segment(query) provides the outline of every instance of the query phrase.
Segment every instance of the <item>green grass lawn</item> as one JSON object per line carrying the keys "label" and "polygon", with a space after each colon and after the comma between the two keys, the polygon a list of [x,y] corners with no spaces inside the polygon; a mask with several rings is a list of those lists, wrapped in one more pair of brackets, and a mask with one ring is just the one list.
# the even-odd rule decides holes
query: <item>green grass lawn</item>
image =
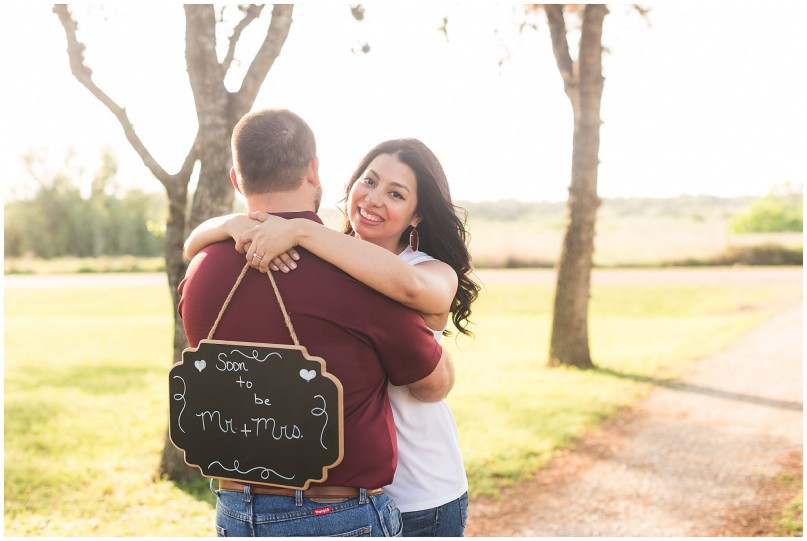
{"label": "green grass lawn", "polygon": [[[186,489],[154,477],[165,435],[168,404],[167,375],[170,364],[172,317],[168,291],[164,286],[111,288],[7,288],[5,292],[5,534],[51,536],[213,536],[214,497],[199,483]],[[457,419],[472,495],[495,492],[497,487],[523,479],[549,459],[554,450],[569,445],[585,430],[652,389],[646,378],[669,378],[691,369],[694,360],[719,350],[740,334],[770,315],[783,299],[801,298],[801,286],[753,285],[743,290],[743,302],[755,308],[738,310],[734,288],[660,285],[598,286],[593,290],[590,323],[591,345],[598,370],[546,369],[552,295],[552,285],[495,283],[484,291],[472,317],[476,338],[444,338],[457,366],[457,385],[448,400]]]}
{"label": "green grass lawn", "polygon": [[64,257],[47,260],[30,256],[28,257],[4,257],[4,271],[5,275],[20,274],[60,274],[83,273],[103,273],[162,272],[165,268],[165,261],[163,257],[106,256],[96,257]]}
{"label": "green grass lawn", "polygon": [[803,494],[799,494],[785,506],[785,508],[776,523],[773,535],[779,537],[803,537],[803,518],[804,514],[803,505]]}

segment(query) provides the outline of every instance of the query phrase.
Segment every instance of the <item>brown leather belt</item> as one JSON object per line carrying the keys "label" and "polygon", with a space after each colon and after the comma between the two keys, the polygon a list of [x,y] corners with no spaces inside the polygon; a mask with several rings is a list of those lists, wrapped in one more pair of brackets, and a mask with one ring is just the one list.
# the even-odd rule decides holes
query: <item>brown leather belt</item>
{"label": "brown leather belt", "polygon": [[[295,489],[275,487],[252,484],[243,484],[235,481],[224,479],[219,479],[219,489],[228,491],[243,492],[246,486],[250,487],[250,492],[254,494],[262,494],[295,497],[296,493]],[[359,496],[360,489],[355,487],[333,486],[312,486],[303,491],[303,498],[354,498]],[[383,488],[377,488],[366,490],[368,496],[383,494]]]}

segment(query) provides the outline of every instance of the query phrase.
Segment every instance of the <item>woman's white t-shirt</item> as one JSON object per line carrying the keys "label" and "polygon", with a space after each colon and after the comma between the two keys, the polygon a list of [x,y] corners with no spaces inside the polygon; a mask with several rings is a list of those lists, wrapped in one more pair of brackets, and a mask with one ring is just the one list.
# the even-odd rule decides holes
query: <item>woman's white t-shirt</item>
{"label": "woman's white t-shirt", "polygon": [[[462,496],[468,489],[468,482],[459,448],[458,433],[455,420],[447,404],[443,401],[432,403],[422,402],[413,396],[406,386],[396,386],[389,384],[388,391],[395,422],[398,446],[398,462],[393,483],[385,487],[385,492],[394,499],[401,512],[409,512],[429,509],[448,503]],[[408,247],[398,256],[411,266],[435,259],[421,251],[413,251]],[[442,331],[433,330],[436,340],[440,339]]]}

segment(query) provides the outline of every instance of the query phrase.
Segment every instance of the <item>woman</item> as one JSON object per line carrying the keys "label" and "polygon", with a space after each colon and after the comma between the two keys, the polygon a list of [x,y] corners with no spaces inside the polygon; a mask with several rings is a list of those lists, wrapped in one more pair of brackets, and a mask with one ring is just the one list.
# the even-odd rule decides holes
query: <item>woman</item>
{"label": "woman", "polygon": [[[264,213],[250,213],[249,218],[264,222],[255,228],[255,222],[242,215],[217,218],[200,225],[186,241],[186,253],[190,257],[207,244],[231,237],[237,240],[236,248],[246,253],[249,263],[265,272],[270,268],[287,272],[294,269],[300,256],[292,247],[300,246],[337,266],[374,289],[420,312],[437,339],[445,332],[449,315],[460,332],[466,335],[471,303],[477,298],[479,287],[469,278],[470,258],[466,244],[466,231],[452,203],[446,178],[440,163],[428,147],[416,139],[400,139],[381,143],[366,155],[346,186],[346,221],[343,234],[307,220],[287,220]],[[405,536],[462,536],[467,518],[467,480],[459,451],[456,424],[445,402],[425,403],[414,398],[407,389],[389,385],[389,396],[395,418],[399,456],[394,482],[386,489],[402,512]]]}

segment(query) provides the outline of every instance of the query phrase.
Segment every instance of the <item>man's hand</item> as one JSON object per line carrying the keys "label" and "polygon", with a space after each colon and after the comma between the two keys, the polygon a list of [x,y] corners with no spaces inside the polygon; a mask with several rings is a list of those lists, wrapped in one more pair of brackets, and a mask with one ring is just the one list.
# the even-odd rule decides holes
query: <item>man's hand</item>
{"label": "man's hand", "polygon": [[408,386],[413,395],[420,400],[424,402],[436,402],[445,398],[453,387],[455,374],[454,371],[453,362],[445,348],[443,348],[440,360],[432,373],[424,378],[409,385]]}

